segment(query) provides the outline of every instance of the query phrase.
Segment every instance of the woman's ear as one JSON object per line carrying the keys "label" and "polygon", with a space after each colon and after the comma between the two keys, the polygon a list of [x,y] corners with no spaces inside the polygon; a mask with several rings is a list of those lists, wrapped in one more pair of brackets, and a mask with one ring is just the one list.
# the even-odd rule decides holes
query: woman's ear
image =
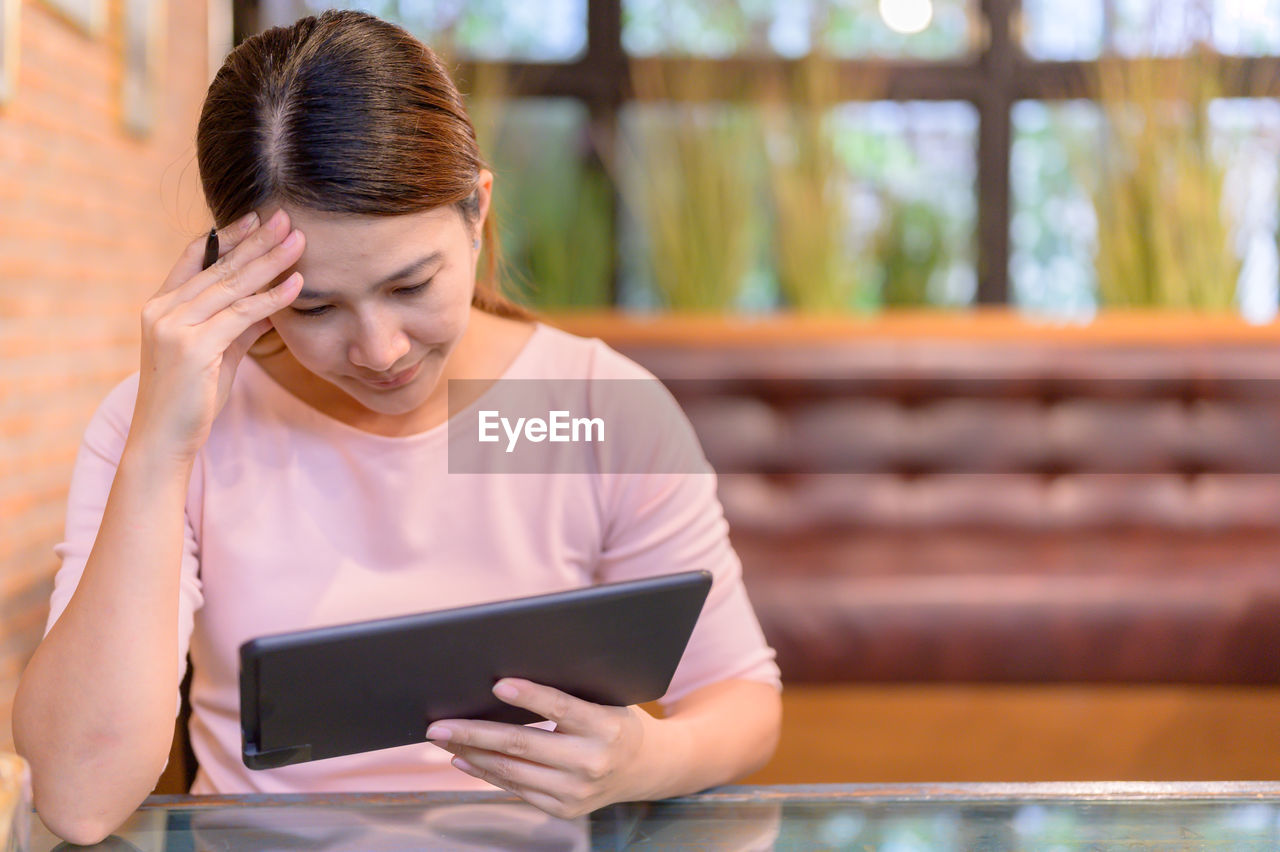
{"label": "woman's ear", "polygon": [[476,190],[477,211],[478,215],[474,223],[473,244],[477,249],[490,206],[494,174],[486,169],[482,169],[479,173]]}

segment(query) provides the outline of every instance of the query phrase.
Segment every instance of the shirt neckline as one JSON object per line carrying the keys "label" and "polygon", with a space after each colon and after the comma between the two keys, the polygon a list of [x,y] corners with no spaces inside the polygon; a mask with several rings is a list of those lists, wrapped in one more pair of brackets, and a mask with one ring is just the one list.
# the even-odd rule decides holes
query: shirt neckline
{"label": "shirt neckline", "polygon": [[[255,382],[287,407],[330,430],[373,443],[398,444],[425,442],[447,435],[449,423],[478,406],[492,391],[492,386],[466,407],[452,414],[444,421],[423,431],[395,436],[381,435],[355,427],[324,412],[297,397],[281,385],[252,358],[247,356],[241,361],[240,370],[249,367],[248,372],[255,376]],[[531,357],[538,338],[544,335],[547,328],[543,322],[535,321],[532,333],[496,381],[511,379],[516,377]]]}

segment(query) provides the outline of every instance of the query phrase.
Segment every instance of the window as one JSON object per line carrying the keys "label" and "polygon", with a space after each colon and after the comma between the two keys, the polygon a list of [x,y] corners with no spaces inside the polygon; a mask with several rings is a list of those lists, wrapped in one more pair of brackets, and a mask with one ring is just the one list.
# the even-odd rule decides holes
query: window
{"label": "window", "polygon": [[843,58],[867,57],[936,59],[966,55],[976,42],[977,22],[972,6],[964,0],[856,0],[847,3],[828,0],[793,0],[789,2],[765,2],[746,0],[623,0],[623,46],[630,55],[682,54],[713,57],[735,55],[798,57],[811,52],[817,46]]}
{"label": "window", "polygon": [[513,0],[340,0],[288,0],[281,11],[287,21],[332,8],[357,9],[399,23],[429,45],[452,55],[491,61],[516,60],[543,62],[561,62],[576,59],[586,48],[586,0],[540,0],[536,3]]}
{"label": "window", "polygon": [[[835,67],[820,121],[841,201],[826,210],[847,209],[845,249],[860,290],[846,301],[856,308],[885,304],[1011,304],[1030,312],[1087,317],[1110,294],[1104,176],[1096,167],[1099,140],[1116,126],[1098,97],[1097,78],[1104,63],[1174,62],[1206,43],[1238,65],[1214,73],[1215,89],[1202,103],[1214,164],[1201,176],[1221,199],[1220,207],[1237,305],[1250,318],[1274,315],[1280,263],[1277,241],[1280,102],[1270,97],[1280,74],[1280,0],[973,0],[559,0],[537,5],[504,0],[366,0],[360,5],[456,52],[464,79],[501,63],[510,73],[514,96],[531,100],[506,110],[512,128],[493,151],[513,259],[548,305],[610,303],[641,311],[670,303],[653,268],[652,239],[628,177],[645,148],[646,127],[672,126],[674,107],[631,83],[629,68],[672,69],[696,62],[707,115],[732,116],[743,137],[734,193],[751,207],[732,219],[748,246],[725,255],[729,307],[765,311],[795,302],[780,253],[774,159],[779,149],[761,112],[758,81],[792,74],[817,55]],[[536,222],[562,221],[579,247],[592,238],[612,241],[599,258],[606,284],[542,282],[556,263],[538,249],[532,222],[525,184],[544,173],[584,194],[584,200]],[[256,7],[258,27],[328,5],[321,0],[264,0]]]}

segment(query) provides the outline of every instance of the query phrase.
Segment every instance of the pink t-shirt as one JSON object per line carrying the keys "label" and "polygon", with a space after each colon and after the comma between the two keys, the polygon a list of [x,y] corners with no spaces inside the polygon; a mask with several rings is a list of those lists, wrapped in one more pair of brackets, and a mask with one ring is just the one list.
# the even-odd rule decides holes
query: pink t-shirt
{"label": "pink t-shirt", "polygon": [[[364,432],[313,409],[278,385],[248,357],[194,467],[187,499],[176,663],[184,674],[188,650],[193,668],[190,735],[199,770],[192,793],[273,793],[487,788],[449,764],[450,754],[426,743],[260,771],[248,770],[240,758],[238,647],[244,641],[264,634],[426,611],[692,569],[712,571],[713,589],[663,703],[725,678],[747,678],[779,686],[779,673],[748,601],[710,471],[661,473],[618,472],[517,474],[449,473],[447,423],[409,436],[387,437]],[[138,385],[136,372],[110,392],[87,427],[70,486],[65,540],[54,548],[62,564],[56,576],[46,634],[74,593],[95,538],[130,424]],[[653,379],[649,373],[603,344],[539,324],[502,379]],[[654,420],[693,434],[672,398],[665,396],[668,409]]]}

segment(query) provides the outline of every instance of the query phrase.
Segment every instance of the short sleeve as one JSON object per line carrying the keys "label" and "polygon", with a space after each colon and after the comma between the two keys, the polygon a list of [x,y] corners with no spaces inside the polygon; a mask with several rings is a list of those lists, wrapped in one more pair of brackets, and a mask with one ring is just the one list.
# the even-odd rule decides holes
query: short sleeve
{"label": "short sleeve", "polygon": [[[750,679],[782,688],[774,651],[766,642],[743,583],[741,564],[730,542],[727,523],[717,496],[717,478],[703,455],[692,427],[673,397],[647,372],[608,349],[606,357],[616,362],[604,371],[609,376],[633,381],[647,378],[658,390],[644,390],[645,428],[628,432],[632,446],[616,448],[616,456],[601,458],[601,508],[606,522],[596,580],[610,582],[694,570],[706,570],[713,576],[712,588],[662,705],[668,706],[701,687],[727,679]],[[656,472],[643,472],[637,462],[652,459]]]}
{"label": "short sleeve", "polygon": [[[87,427],[76,458],[69,490],[64,538],[53,550],[61,562],[55,577],[44,635],[48,634],[69,603],[78,585],[99,529],[128,433],[137,392],[138,378],[136,373],[115,388],[98,408]],[[180,683],[185,674],[194,615],[203,602],[198,572],[198,546],[192,522],[184,511],[185,527],[179,599],[178,674]],[[181,709],[181,695],[176,695],[175,716]]]}

